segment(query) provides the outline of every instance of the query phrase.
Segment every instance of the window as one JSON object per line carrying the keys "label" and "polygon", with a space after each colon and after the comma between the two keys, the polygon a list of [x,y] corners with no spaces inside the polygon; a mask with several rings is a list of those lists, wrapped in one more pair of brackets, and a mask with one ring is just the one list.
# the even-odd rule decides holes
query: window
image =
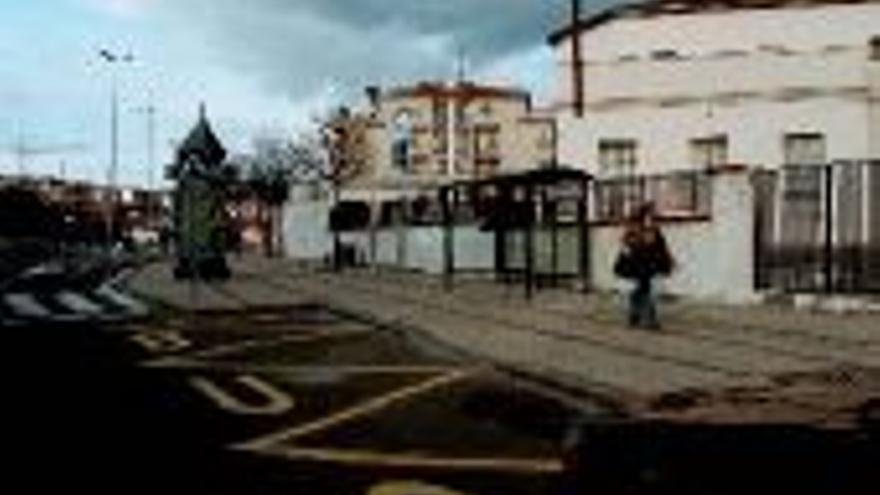
{"label": "window", "polygon": [[795,164],[823,164],[826,160],[826,149],[824,135],[817,133],[794,133],[792,134],[786,134],[784,138],[784,163],[788,165]]}
{"label": "window", "polygon": [[541,129],[538,136],[536,140],[536,148],[540,150],[553,150],[555,143],[555,130],[550,126],[546,126],[545,128]]}
{"label": "window", "polygon": [[706,171],[688,171],[660,175],[631,177],[601,178],[593,183],[593,197],[595,201],[596,220],[616,222],[629,218],[644,202],[652,202],[658,214],[665,217],[690,218],[698,218],[707,217],[711,211],[711,177]]}
{"label": "window", "polygon": [[722,135],[693,139],[690,143],[690,150],[691,164],[699,167],[710,168],[715,166],[722,165],[728,162],[728,141],[726,136]]}
{"label": "window", "polygon": [[391,155],[392,165],[396,170],[407,171],[410,169],[410,157],[413,137],[412,120],[412,114],[409,110],[405,109],[398,112],[395,116],[392,123]]}
{"label": "window", "polygon": [[478,158],[493,158],[498,156],[500,150],[498,132],[496,129],[476,129],[475,134],[476,154]]}
{"label": "window", "polygon": [[651,58],[655,60],[672,60],[679,59],[680,55],[674,50],[668,49],[661,50],[656,50],[651,53]]}
{"label": "window", "polygon": [[619,176],[630,175],[634,173],[637,163],[637,141],[628,139],[599,140],[599,159],[600,173],[604,175],[615,176]]}

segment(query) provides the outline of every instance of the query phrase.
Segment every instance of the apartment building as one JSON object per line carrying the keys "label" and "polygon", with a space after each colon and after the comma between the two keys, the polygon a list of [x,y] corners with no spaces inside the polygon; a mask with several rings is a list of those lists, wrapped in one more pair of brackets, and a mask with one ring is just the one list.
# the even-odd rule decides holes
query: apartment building
{"label": "apartment building", "polygon": [[462,81],[453,84],[425,82],[410,86],[368,89],[369,105],[364,111],[349,117],[353,129],[349,138],[361,163],[345,182],[345,198],[396,197],[418,189],[431,189],[454,180],[477,179],[551,165],[555,159],[555,125],[553,119],[533,110],[530,93],[517,88],[494,86]]}

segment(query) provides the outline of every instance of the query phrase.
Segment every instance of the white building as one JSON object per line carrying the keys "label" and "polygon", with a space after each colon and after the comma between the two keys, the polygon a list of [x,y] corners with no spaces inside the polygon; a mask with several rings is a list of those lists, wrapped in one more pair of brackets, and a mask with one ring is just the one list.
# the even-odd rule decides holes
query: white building
{"label": "white building", "polygon": [[[614,187],[597,188],[592,215],[599,220],[592,230],[591,266],[594,286],[610,289],[621,285],[610,270],[620,244],[620,221],[633,204],[648,198],[658,204],[672,249],[680,263],[674,275],[664,282],[665,292],[732,301],[751,301],[762,290],[811,285],[815,279],[835,284],[853,274],[871,273],[869,283],[880,281],[880,267],[870,262],[880,245],[880,166],[848,167],[857,176],[834,172],[832,190],[823,185],[824,168],[806,169],[808,181],[787,179],[800,169],[788,168],[770,197],[756,189],[752,171],[791,165],[820,165],[833,161],[880,159],[880,3],[875,0],[709,0],[649,0],[641,3],[612,7],[565,26],[549,36],[557,59],[555,107],[558,115],[559,160],[579,166]],[[828,252],[855,248],[868,255],[846,270],[806,260],[774,268],[771,283],[764,283],[768,256],[784,261],[796,252],[813,259],[828,240]],[[704,187],[691,187],[699,179]]]}
{"label": "white building", "polygon": [[[556,104],[559,111],[559,160],[582,166],[599,176],[623,173],[651,173],[725,163],[738,163],[772,167],[787,163],[809,163],[880,156],[880,4],[874,0],[728,0],[724,1],[652,0],[642,3],[611,8],[560,29],[549,37],[558,61]],[[573,70],[573,39],[580,43],[582,81]],[[581,118],[576,106],[582,104]]]}

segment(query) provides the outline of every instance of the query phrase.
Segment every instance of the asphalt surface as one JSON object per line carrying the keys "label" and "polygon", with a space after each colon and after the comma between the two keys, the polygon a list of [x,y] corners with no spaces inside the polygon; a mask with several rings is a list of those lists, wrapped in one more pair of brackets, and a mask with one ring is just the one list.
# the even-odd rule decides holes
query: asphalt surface
{"label": "asphalt surface", "polygon": [[[317,305],[197,315],[163,314],[146,321],[122,323],[39,323],[3,328],[0,358],[3,363],[4,420],[0,429],[5,462],[2,486],[6,492],[148,493],[442,495],[613,493],[737,494],[771,490],[782,493],[876,493],[880,475],[875,467],[880,450],[877,431],[827,432],[791,425],[764,425],[754,428],[628,422],[597,405],[575,404],[551,391],[498,373],[469,358],[408,333],[373,326]],[[42,280],[35,288],[57,286],[55,281]]]}
{"label": "asphalt surface", "polygon": [[563,493],[565,482],[562,444],[569,426],[584,414],[551,394],[477,366],[444,349],[342,317],[316,305],[276,310],[194,316],[170,316],[154,321],[123,325],[35,325],[4,332],[3,361],[6,366],[7,417],[2,430],[9,482],[35,493],[59,489],[89,493],[212,493],[443,494],[532,494]]}

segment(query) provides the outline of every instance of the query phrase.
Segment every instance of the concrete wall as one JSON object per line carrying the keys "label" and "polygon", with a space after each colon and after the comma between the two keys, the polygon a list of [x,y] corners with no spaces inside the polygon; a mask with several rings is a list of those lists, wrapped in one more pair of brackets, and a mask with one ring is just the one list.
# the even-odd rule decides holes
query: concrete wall
{"label": "concrete wall", "polygon": [[296,259],[307,260],[321,260],[332,252],[332,237],[329,230],[329,215],[330,203],[326,201],[310,201],[308,202],[290,202],[284,206],[282,222],[283,247],[285,256]]}
{"label": "concrete wall", "polygon": [[[408,229],[381,229],[376,232],[376,260],[378,264],[418,270],[434,274],[444,273],[444,235],[442,227],[413,227]],[[484,232],[473,226],[459,226],[454,229],[453,236],[455,253],[454,262],[456,271],[492,271],[495,267],[495,238],[493,232]],[[556,264],[558,273],[573,274],[578,273],[578,233],[575,227],[561,227],[557,234],[557,257]],[[553,265],[551,234],[549,230],[535,232],[535,271],[551,273]],[[507,237],[508,265],[513,268],[524,268],[523,235],[513,232]],[[370,251],[369,232],[345,233],[343,240],[357,246],[369,261]]]}
{"label": "concrete wall", "polygon": [[[577,228],[573,226],[560,226],[556,233],[556,260],[554,269],[553,252],[553,234],[550,228],[538,229],[533,233],[534,253],[533,263],[535,272],[547,274],[554,273],[569,275],[575,275],[579,273],[579,233]],[[523,232],[509,232],[506,241],[508,267],[516,269],[525,269],[525,237]]]}
{"label": "concrete wall", "polygon": [[[678,266],[674,274],[660,284],[660,290],[667,293],[723,302],[744,303],[757,300],[753,286],[754,261],[753,242],[754,208],[753,189],[748,171],[730,171],[713,176],[711,221],[672,222],[664,224],[663,228]],[[442,227],[412,227],[407,229],[393,228],[376,230],[375,235],[376,264],[420,270],[432,274],[444,273],[444,238]],[[288,205],[285,209],[285,250],[288,256],[299,259],[322,259],[332,251],[332,239],[327,226],[327,202]],[[600,290],[626,289],[629,284],[615,277],[611,268],[620,247],[621,226],[596,226],[591,228],[591,281]],[[456,271],[494,270],[494,234],[471,226],[459,226],[454,231]],[[559,229],[558,266],[561,273],[578,273],[578,236],[576,228],[563,227]],[[551,271],[550,232],[535,232],[536,253],[535,260],[536,271]],[[342,234],[342,242],[356,246],[362,260],[369,262],[374,247],[369,231]],[[509,262],[512,267],[523,266],[522,249],[523,236],[511,235],[508,241]]]}
{"label": "concrete wall", "polygon": [[[678,265],[673,275],[659,283],[659,289],[665,293],[731,303],[747,303],[757,299],[753,288],[754,260],[753,232],[754,218],[753,190],[748,172],[732,172],[716,176],[713,187],[712,221],[677,222],[665,223],[662,227]],[[615,277],[613,273],[613,263],[619,251],[623,227],[617,226],[595,227],[591,234],[592,249],[591,254],[592,283],[600,290],[617,290],[628,289],[630,283]]]}
{"label": "concrete wall", "polygon": [[[442,227],[412,227],[405,229],[395,228],[379,229],[373,234],[367,231],[346,233],[342,235],[342,241],[357,247],[364,260],[369,263],[372,257],[371,235],[375,235],[375,262],[379,265],[418,270],[433,274],[441,274],[444,270],[444,233]],[[477,227],[467,226],[455,227],[453,235],[455,252],[455,270],[469,271],[490,270],[494,269],[494,235],[490,232],[482,232]]]}

